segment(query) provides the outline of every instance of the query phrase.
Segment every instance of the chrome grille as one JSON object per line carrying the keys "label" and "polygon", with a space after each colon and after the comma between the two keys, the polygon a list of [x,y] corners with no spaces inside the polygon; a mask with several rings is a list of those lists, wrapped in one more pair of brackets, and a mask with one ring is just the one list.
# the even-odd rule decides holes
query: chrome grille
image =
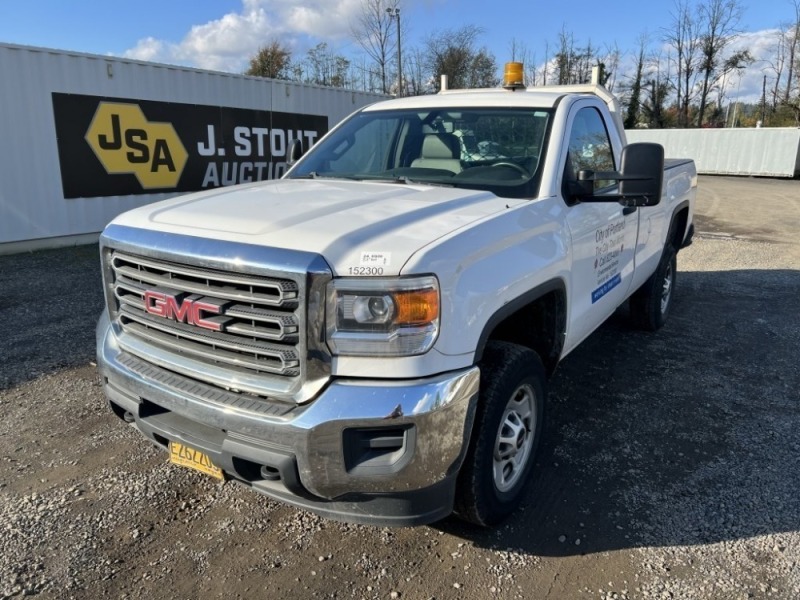
{"label": "chrome grille", "polygon": [[[289,379],[302,377],[304,365],[304,324],[300,281],[227,272],[128,254],[116,251],[110,255],[110,265],[113,276],[112,288],[114,300],[112,313],[123,333],[188,359],[247,373]],[[172,302],[167,315],[156,314],[151,294],[158,294]],[[202,304],[206,309],[196,324],[190,316],[192,303]]]}

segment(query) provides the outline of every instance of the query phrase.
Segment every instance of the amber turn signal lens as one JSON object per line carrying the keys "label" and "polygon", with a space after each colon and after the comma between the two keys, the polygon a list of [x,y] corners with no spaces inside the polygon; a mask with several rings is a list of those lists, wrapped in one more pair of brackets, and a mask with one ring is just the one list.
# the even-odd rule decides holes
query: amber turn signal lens
{"label": "amber turn signal lens", "polygon": [[396,293],[395,300],[397,304],[397,315],[394,322],[398,325],[412,325],[429,323],[436,320],[439,315],[439,298],[438,291],[434,289],[426,289],[424,290],[401,291]]}

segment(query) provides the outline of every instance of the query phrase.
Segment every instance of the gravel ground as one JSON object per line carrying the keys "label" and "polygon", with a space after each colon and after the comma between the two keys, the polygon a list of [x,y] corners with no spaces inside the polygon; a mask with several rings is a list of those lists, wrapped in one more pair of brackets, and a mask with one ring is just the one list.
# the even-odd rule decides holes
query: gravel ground
{"label": "gravel ground", "polygon": [[800,325],[795,304],[800,293],[800,182],[702,177],[697,211],[699,231],[694,245],[680,254],[677,298],[669,324],[655,335],[629,330],[623,308],[562,363],[552,382],[546,430],[537,470],[523,509],[496,530],[480,530],[450,519],[425,528],[389,529],[336,523],[278,504],[230,483],[222,485],[166,463],[166,456],[109,413],[93,365],[94,321],[102,306],[96,246],[0,257],[0,444],[0,599],[26,595],[52,599],[135,598],[576,598],[797,599],[800,595],[800,423],[798,356]]}

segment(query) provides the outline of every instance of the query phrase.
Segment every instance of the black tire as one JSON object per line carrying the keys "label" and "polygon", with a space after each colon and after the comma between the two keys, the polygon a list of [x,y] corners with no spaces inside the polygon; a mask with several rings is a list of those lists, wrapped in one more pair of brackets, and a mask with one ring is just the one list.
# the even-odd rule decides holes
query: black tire
{"label": "black tire", "polygon": [[541,435],[545,398],[545,370],[538,355],[533,351],[518,345],[506,342],[492,341],[487,344],[480,366],[481,371],[480,392],[474,428],[466,457],[458,477],[455,507],[455,512],[461,519],[483,526],[494,525],[510,515],[520,503],[534,464],[536,451]]}
{"label": "black tire", "polygon": [[673,245],[669,243],[664,248],[660,262],[655,272],[631,297],[629,303],[631,322],[636,328],[648,331],[655,331],[659,329],[665,324],[672,306],[677,278],[677,254]]}

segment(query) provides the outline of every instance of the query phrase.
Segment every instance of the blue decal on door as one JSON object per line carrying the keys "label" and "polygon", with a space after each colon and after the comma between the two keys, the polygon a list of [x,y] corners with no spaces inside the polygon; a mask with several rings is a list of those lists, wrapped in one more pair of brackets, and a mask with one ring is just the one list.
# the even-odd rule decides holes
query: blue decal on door
{"label": "blue decal on door", "polygon": [[621,283],[621,274],[617,273],[614,277],[603,284],[598,288],[592,292],[592,304],[596,303],[599,300],[610,291],[614,288]]}

